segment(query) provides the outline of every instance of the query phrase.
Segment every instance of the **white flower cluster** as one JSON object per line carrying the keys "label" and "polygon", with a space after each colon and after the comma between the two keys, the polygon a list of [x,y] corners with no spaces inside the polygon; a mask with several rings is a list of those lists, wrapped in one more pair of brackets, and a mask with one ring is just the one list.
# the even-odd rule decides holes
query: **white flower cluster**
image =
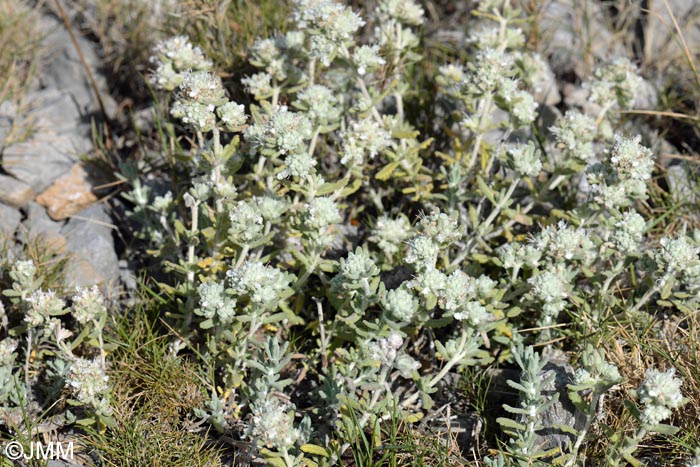
{"label": "white flower cluster", "polygon": [[489,321],[493,320],[493,316],[482,303],[488,299],[495,288],[496,283],[485,275],[475,279],[458,269],[447,277],[439,294],[438,303],[440,307],[452,314],[455,319],[463,321],[476,328]]}
{"label": "white flower cluster", "polygon": [[625,138],[616,135],[614,145],[605,163],[592,166],[587,174],[587,178],[590,185],[595,202],[609,209],[614,209],[627,206],[633,201],[646,199],[646,183],[650,179],[654,167],[653,154],[649,149],[641,145],[641,137]]}
{"label": "white flower cluster", "polygon": [[531,277],[528,281],[532,289],[534,297],[543,303],[541,322],[542,325],[549,325],[559,312],[566,307],[566,300],[569,294],[568,290],[569,282],[564,271],[558,270],[554,272],[550,271],[545,271]]}
{"label": "white flower cluster", "polygon": [[700,247],[691,244],[685,236],[681,236],[673,239],[668,237],[660,239],[660,247],[654,256],[661,273],[665,276],[675,276],[680,277],[684,284],[694,291],[699,288],[698,282],[700,279]]}
{"label": "white flower cluster", "polygon": [[627,211],[622,216],[615,224],[616,230],[613,232],[612,239],[617,249],[622,253],[626,255],[632,255],[639,252],[639,247],[646,229],[646,223],[643,217],[634,211]]}
{"label": "white flower cluster", "polygon": [[428,215],[421,213],[419,216],[419,220],[416,225],[416,230],[420,235],[431,239],[441,248],[445,248],[461,238],[462,234],[459,228],[458,216],[456,212],[451,215],[435,210]]}
{"label": "white flower cluster", "polygon": [[64,301],[53,291],[44,291],[40,289],[33,292],[27,299],[29,306],[27,313],[24,319],[27,324],[31,327],[37,327],[48,322],[51,316],[59,315],[63,312],[65,305]]}
{"label": "white flower cluster", "polygon": [[347,166],[363,166],[366,157],[372,158],[391,145],[391,134],[374,120],[368,117],[351,123],[349,129],[341,133],[341,138],[343,142],[341,163]]}
{"label": "white flower cluster", "polygon": [[333,58],[337,55],[339,51],[353,43],[355,32],[365,24],[361,17],[353,12],[350,8],[330,0],[296,0],[296,6],[294,12],[294,18],[301,30],[310,36],[309,45],[309,53],[311,57],[319,60],[326,66],[330,66]]}
{"label": "white flower cluster", "polygon": [[30,290],[34,287],[34,283],[37,270],[33,260],[15,261],[11,269],[10,275],[19,290],[17,291],[26,291]]}
{"label": "white flower cluster", "polygon": [[92,321],[98,321],[102,316],[106,314],[107,310],[104,297],[97,286],[95,285],[91,288],[83,288],[77,287],[75,295],[72,298],[72,315],[79,323],[84,325]]}
{"label": "white flower cluster", "polygon": [[506,243],[497,249],[498,257],[504,268],[509,269],[520,269],[525,266],[529,269],[533,269],[537,267],[543,255],[544,251],[539,248],[535,241],[528,244],[524,244],[520,242]]}
{"label": "white flower cluster", "polygon": [[407,218],[402,214],[392,219],[385,214],[378,218],[370,236],[369,241],[376,243],[379,248],[388,256],[392,256],[398,253],[401,245],[410,235],[410,224]]}
{"label": "white flower cluster", "polygon": [[419,304],[417,298],[403,285],[398,288],[387,291],[381,298],[380,303],[385,312],[387,313],[391,321],[399,323],[410,323],[416,312]]}
{"label": "white flower cluster", "polygon": [[533,178],[537,176],[542,169],[541,156],[540,150],[536,148],[532,141],[529,141],[528,144],[518,144],[508,149],[506,153],[507,156],[506,161],[509,167],[522,177],[528,177]]}
{"label": "white flower cluster", "polygon": [[264,155],[276,156],[291,153],[298,153],[305,152],[304,142],[312,137],[312,130],[310,121],[304,114],[290,112],[286,106],[281,106],[276,108],[268,120],[261,124],[251,125],[245,132],[245,137],[251,145],[252,152],[258,150]]}
{"label": "white flower cluster", "polygon": [[584,351],[582,356],[583,368],[578,368],[574,374],[574,385],[587,386],[604,391],[623,380],[616,365],[606,362],[602,351],[589,345]]}
{"label": "white flower cluster", "polygon": [[227,273],[234,293],[239,296],[248,296],[251,302],[262,307],[270,306],[276,304],[281,298],[282,293],[288,290],[291,282],[295,277],[291,274],[285,273],[274,267],[267,266],[260,262],[251,261],[245,263],[239,268],[230,269]]}
{"label": "white flower cluster", "polygon": [[200,71],[210,69],[213,65],[211,61],[207,60],[202,50],[198,47],[194,47],[186,36],[176,36],[157,43],[153,50],[153,55],[150,59],[156,67],[150,79],[151,83],[158,89],[169,91],[176,89],[183,79],[183,72],[190,70]]}
{"label": "white flower cluster", "polygon": [[562,151],[565,157],[564,163],[569,159],[583,163],[586,162],[594,157],[593,140],[596,135],[596,124],[593,118],[575,110],[568,110],[563,117],[559,119],[556,126],[550,128],[550,131],[554,134],[557,147]]}
{"label": "white flower cluster", "polygon": [[199,300],[199,308],[194,311],[206,319],[212,319],[216,316],[221,324],[227,324],[231,322],[235,316],[236,312],[236,299],[227,295],[225,289],[223,282],[210,281],[201,283],[198,288]]}
{"label": "white flower cluster", "polygon": [[548,226],[542,229],[537,235],[533,237],[531,244],[544,256],[549,258],[552,262],[575,261],[580,262],[583,264],[590,264],[595,258],[596,253],[595,249],[595,245],[591,238],[589,233],[583,228],[573,228],[569,226],[564,221],[560,221],[556,226]]}
{"label": "white flower cluster", "polygon": [[613,105],[617,105],[622,108],[628,108],[634,101],[642,82],[638,74],[637,68],[625,57],[621,57],[601,66],[594,71],[592,80],[584,85],[590,92],[589,100],[604,107],[608,107]]}
{"label": "white flower cluster", "polygon": [[648,369],[646,373],[646,377],[637,391],[638,399],[644,406],[641,414],[642,422],[651,426],[656,425],[668,418],[671,414],[671,409],[675,409],[681,407],[686,401],[683,397],[680,388],[682,384],[682,380],[675,377],[675,367],[669,370],[664,372],[654,369]]}
{"label": "white flower cluster", "polygon": [[77,358],[70,366],[68,374],[66,378],[66,384],[71,390],[78,401],[85,405],[88,405],[94,408],[100,413],[104,415],[109,415],[112,411],[107,397],[110,387],[108,383],[109,379],[98,359],[92,360]]}
{"label": "white flower cluster", "polygon": [[376,45],[363,45],[355,48],[352,59],[357,69],[357,73],[361,76],[376,70],[385,64],[385,60],[379,55],[379,47]]}
{"label": "white flower cluster", "polygon": [[229,210],[230,225],[228,233],[231,240],[238,244],[250,244],[262,237],[264,225],[263,224],[263,217],[254,200],[250,199],[249,200],[239,201]]}
{"label": "white flower cluster", "polygon": [[325,86],[320,84],[313,84],[297,94],[297,99],[293,106],[308,113],[307,114],[314,127],[329,127],[336,124],[340,119],[342,111],[340,107],[338,98],[332,90]]}
{"label": "white flower cluster", "polygon": [[11,367],[15,360],[16,356],[15,352],[17,348],[18,344],[17,340],[10,338],[5,338],[0,341],[0,367]]}
{"label": "white flower cluster", "polygon": [[366,348],[367,352],[371,358],[378,360],[385,365],[391,365],[395,359],[398,351],[403,346],[403,339],[400,334],[395,331],[391,331],[389,335],[385,338],[383,338],[368,343]]}
{"label": "white flower cluster", "polygon": [[253,405],[252,412],[252,418],[248,435],[260,445],[269,449],[274,448],[284,451],[289,450],[300,439],[301,435],[300,431],[294,427],[294,405],[281,401],[278,397],[270,396],[262,399]]}
{"label": "white flower cluster", "polygon": [[354,252],[350,252],[346,258],[341,258],[338,273],[332,280],[332,285],[335,290],[349,291],[361,289],[365,289],[365,292],[369,291],[369,281],[380,273],[374,261],[366,250],[359,247]]}

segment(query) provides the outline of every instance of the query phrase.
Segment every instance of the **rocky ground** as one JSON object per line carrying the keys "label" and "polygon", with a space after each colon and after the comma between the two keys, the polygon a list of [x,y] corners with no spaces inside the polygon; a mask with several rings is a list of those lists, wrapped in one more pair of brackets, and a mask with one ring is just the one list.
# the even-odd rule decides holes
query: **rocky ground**
{"label": "rocky ground", "polygon": [[[63,279],[66,288],[83,287],[99,284],[112,294],[116,294],[120,286],[120,263],[115,250],[114,234],[117,227],[112,222],[100,180],[93,175],[87,159],[93,152],[92,123],[101,120],[100,108],[79,54],[63,24],[51,16],[43,16],[41,27],[46,33],[42,46],[45,51],[41,69],[23,103],[22,112],[8,102],[0,104],[0,148],[2,155],[0,166],[0,235],[16,249],[29,242],[38,242],[57,254],[69,258]],[[114,113],[115,103],[107,91],[106,79],[98,71],[101,67],[95,44],[82,37],[77,37],[79,48],[92,72],[108,113]],[[15,133],[30,131],[26,138]]]}

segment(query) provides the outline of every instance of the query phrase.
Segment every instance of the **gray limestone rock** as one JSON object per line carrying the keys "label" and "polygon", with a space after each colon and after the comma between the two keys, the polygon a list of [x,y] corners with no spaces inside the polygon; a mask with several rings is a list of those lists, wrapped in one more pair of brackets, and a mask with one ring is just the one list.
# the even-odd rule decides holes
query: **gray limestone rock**
{"label": "gray limestone rock", "polygon": [[34,202],[28,204],[27,212],[27,216],[23,223],[24,228],[20,233],[20,240],[25,241],[31,241],[37,239],[43,242],[46,247],[58,253],[63,253],[66,249],[66,238],[62,235],[61,230],[65,223],[53,221],[48,215],[45,208]]}
{"label": "gray limestone rock", "polygon": [[0,204],[0,242],[4,241],[12,237],[20,223],[21,219],[21,213],[16,209],[1,203]]}
{"label": "gray limestone rock", "polygon": [[[700,199],[700,193],[698,193],[698,182],[690,176],[686,167],[682,163],[669,166],[666,170],[666,179],[668,183],[670,191],[675,200],[679,202],[692,203],[697,203]],[[697,175],[694,176],[697,179]]]}
{"label": "gray limestone rock", "polygon": [[10,176],[0,174],[0,202],[16,208],[20,208],[24,206],[34,197],[34,193],[31,187],[27,184]]}
{"label": "gray limestone rock", "polygon": [[[87,74],[68,32],[61,23],[52,18],[46,18],[44,22],[47,34],[42,44],[48,47],[48,59],[40,75],[40,81],[43,88],[59,90],[64,94],[70,96],[83,117],[98,112],[99,107]],[[93,44],[83,37],[78,36],[77,41],[81,51],[96,81],[108,113],[113,115],[116,105],[107,91],[107,86],[104,77],[98,72],[101,64]]]}
{"label": "gray limestone rock", "polygon": [[61,234],[66,238],[66,252],[73,259],[68,262],[65,272],[64,282],[66,287],[73,288],[77,286],[87,287],[97,284],[101,286],[108,296],[113,295],[119,282],[120,270],[118,259],[114,249],[114,241],[112,237],[112,224],[104,205],[97,204],[74,215],[61,230]]}
{"label": "gray limestone rock", "polygon": [[3,169],[13,176],[29,185],[35,193],[40,193],[49,186],[56,179],[68,171],[78,159],[78,155],[82,153],[81,147],[84,148],[84,140],[76,134],[71,135],[61,134],[47,129],[35,133],[31,139],[8,147],[3,153]]}

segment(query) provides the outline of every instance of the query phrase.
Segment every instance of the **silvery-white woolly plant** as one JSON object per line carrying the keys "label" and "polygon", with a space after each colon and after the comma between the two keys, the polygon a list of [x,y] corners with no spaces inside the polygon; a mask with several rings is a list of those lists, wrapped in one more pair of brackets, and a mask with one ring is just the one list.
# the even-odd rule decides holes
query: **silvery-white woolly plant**
{"label": "silvery-white woolly plant", "polygon": [[8,429],[21,430],[27,417],[34,417],[60,400],[64,389],[68,390],[67,402],[76,409],[66,410],[61,419],[63,423],[96,424],[101,427],[114,425],[110,400],[111,387],[106,373],[108,364],[103,334],[108,314],[107,303],[101,291],[95,286],[89,289],[77,288],[72,297],[61,296],[55,291],[42,289],[43,280],[33,260],[17,260],[8,273],[12,283],[11,288],[4,290],[3,295],[11,299],[11,307],[3,312],[2,332],[9,336],[0,341],[0,358],[2,365],[0,372],[0,408],[5,416],[3,420]]}
{"label": "silvery-white woolly plant", "polygon": [[[251,453],[276,466],[336,464],[364,431],[379,431],[387,419],[416,420],[445,399],[445,382],[468,366],[516,365],[523,370],[522,380],[510,383],[522,394],[520,407],[515,402],[506,409],[521,419],[502,422],[511,441],[495,465],[524,465],[542,458],[534,442],[538,415],[557,402],[541,396],[543,360],[533,348],[559,346],[580,356],[569,393],[587,421],[564,456],[573,466],[596,425],[600,401],[621,379],[616,367],[608,363],[604,350],[593,350],[598,331],[614,318],[646,320],[650,305],[658,303],[686,312],[696,304],[700,236],[684,232],[655,242],[648,234],[653,227],[644,208],[656,162],[648,141],[630,131],[619,110],[629,108],[642,81],[634,65],[623,57],[599,63],[585,81],[586,106],[572,106],[545,128],[539,116],[539,98],[553,75],[544,57],[526,50],[526,14],[508,0],[483,0],[475,8],[469,30],[467,63],[446,63],[429,79],[448,110],[434,116],[434,124],[418,126],[410,77],[419,70],[424,9],[416,0],[382,0],[366,15],[334,0],[294,0],[286,33],[257,39],[247,52],[253,72],[233,82],[184,35],[164,40],[154,48],[151,82],[160,92],[172,122],[168,181],[152,181],[127,164],[122,167],[132,219],[141,225],[140,236],[163,270],[159,286],[172,305],[166,316],[201,365],[210,394],[196,415],[216,429],[247,442]],[[675,406],[651,395],[651,380],[640,393],[642,428]],[[91,360],[69,375],[72,388],[82,374],[98,375]],[[103,327],[81,307],[78,314],[98,338]],[[100,407],[98,383],[91,398],[76,387],[76,396]],[[74,303],[93,303],[79,294]],[[246,92],[249,100],[229,98]]]}

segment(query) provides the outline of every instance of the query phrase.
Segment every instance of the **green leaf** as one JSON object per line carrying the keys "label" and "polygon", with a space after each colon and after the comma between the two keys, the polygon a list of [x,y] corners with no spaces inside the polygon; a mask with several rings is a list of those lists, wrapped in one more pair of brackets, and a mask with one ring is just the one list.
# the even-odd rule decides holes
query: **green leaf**
{"label": "green leaf", "polygon": [[346,197],[356,192],[362,185],[362,180],[358,178],[357,178],[349,185],[343,188],[340,195],[342,197]]}
{"label": "green leaf", "polygon": [[205,330],[208,329],[212,328],[214,325],[214,323],[212,319],[208,319],[200,323],[200,328]]}
{"label": "green leaf", "polygon": [[626,453],[623,453],[623,456],[626,461],[634,467],[642,467],[643,464],[637,459],[630,454]]}
{"label": "green leaf", "polygon": [[319,187],[316,193],[317,196],[321,196],[324,195],[329,194],[344,187],[348,181],[347,179],[342,179],[337,182],[333,183],[325,183]]}
{"label": "green leaf", "polygon": [[381,169],[375,176],[376,180],[385,181],[390,178],[395,169],[400,165],[400,161],[395,161],[388,164]]}
{"label": "green leaf", "polygon": [[552,428],[562,431],[562,432],[570,434],[576,437],[580,435],[579,431],[570,426],[563,424],[552,424]]}
{"label": "green leaf", "polygon": [[477,176],[477,184],[481,193],[490,201],[495,204],[496,204],[495,198],[495,194],[494,190],[489,187],[485,182],[481,176]]}
{"label": "green leaf", "polygon": [[679,430],[679,428],[672,425],[664,424],[659,424],[649,427],[648,431],[670,436],[676,434]]}
{"label": "green leaf", "polygon": [[318,455],[328,458],[331,455],[322,447],[317,445],[311,444],[305,444],[300,447],[301,451],[309,454]]}
{"label": "green leaf", "polygon": [[499,417],[496,421],[504,428],[508,429],[509,428],[513,430],[521,431],[525,431],[526,427],[526,426],[518,423],[511,419],[504,417]]}

